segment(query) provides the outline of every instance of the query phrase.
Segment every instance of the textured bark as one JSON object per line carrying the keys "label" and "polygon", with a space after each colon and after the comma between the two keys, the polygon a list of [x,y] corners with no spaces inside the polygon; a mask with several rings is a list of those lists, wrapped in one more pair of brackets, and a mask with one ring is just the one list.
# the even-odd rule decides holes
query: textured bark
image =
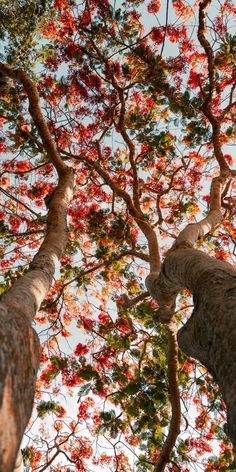
{"label": "textured bark", "polygon": [[16,457],[20,444],[23,433],[31,414],[33,404],[35,380],[39,362],[39,342],[36,334],[27,319],[22,315],[20,311],[9,309],[5,304],[0,303],[0,337],[1,341],[0,352],[0,472],[11,472],[14,468]]}
{"label": "textured bark", "polygon": [[182,288],[188,288],[193,295],[194,309],[190,318],[183,327],[179,330],[178,337],[179,346],[187,355],[199,360],[209,371],[220,387],[227,409],[228,429],[236,453],[236,311],[235,307],[236,299],[236,272],[230,264],[212,258],[200,251],[193,249],[178,249],[169,253],[165,260],[159,276],[150,275],[147,280],[147,287],[152,295],[159,303],[158,315],[160,320],[167,322],[172,319],[176,296]]}
{"label": "textured bark", "polygon": [[40,306],[51,285],[56,266],[59,262],[60,258],[64,251],[67,240],[67,225],[66,220],[68,205],[73,193],[73,171],[69,169],[60,177],[58,187],[54,191],[49,204],[49,209],[47,219],[47,231],[43,242],[38,252],[30,263],[29,270],[25,275],[17,280],[6,294],[2,297],[2,301],[10,308],[22,311],[22,315],[32,321],[33,317]]}
{"label": "textured bark", "polygon": [[33,404],[36,375],[39,363],[39,343],[37,335],[31,325],[32,320],[48,292],[52,282],[56,267],[65,249],[67,240],[67,214],[68,206],[73,194],[73,170],[65,165],[58,152],[40,108],[38,90],[31,80],[22,70],[14,70],[5,64],[0,64],[0,69],[11,78],[21,81],[28,96],[29,102],[29,110],[47,153],[49,159],[57,170],[59,180],[56,188],[49,197],[47,203],[48,211],[45,238],[39,250],[31,262],[28,272],[18,279],[1,299],[0,306],[0,337],[1,341],[0,348],[0,472],[13,472],[17,466],[16,461],[22,437],[31,414]]}
{"label": "textured bark", "polygon": [[23,458],[21,450],[19,450],[16,460],[16,461],[15,465],[14,470],[13,472],[24,472],[24,467]]}
{"label": "textured bark", "polygon": [[0,350],[0,472],[12,472],[14,467],[22,436],[31,414],[33,402],[35,382],[39,361],[39,342],[36,334],[31,326],[31,322],[47,293],[51,285],[56,266],[65,248],[67,237],[66,217],[68,205],[73,189],[73,172],[68,168],[64,175],[60,177],[58,186],[50,200],[47,221],[47,230],[45,238],[38,252],[31,263],[28,272],[16,281],[8,292],[2,297],[0,305],[0,337],[1,341]]}

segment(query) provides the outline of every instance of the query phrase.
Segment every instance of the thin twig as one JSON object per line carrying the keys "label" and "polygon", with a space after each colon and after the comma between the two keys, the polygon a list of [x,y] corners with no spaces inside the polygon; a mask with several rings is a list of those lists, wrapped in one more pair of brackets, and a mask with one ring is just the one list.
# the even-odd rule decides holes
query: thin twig
{"label": "thin twig", "polygon": [[6,195],[9,198],[15,201],[19,204],[23,206],[25,208],[35,216],[38,218],[42,215],[38,213],[37,213],[33,210],[27,205],[20,200],[14,196],[12,195],[4,189],[0,187],[0,191]]}

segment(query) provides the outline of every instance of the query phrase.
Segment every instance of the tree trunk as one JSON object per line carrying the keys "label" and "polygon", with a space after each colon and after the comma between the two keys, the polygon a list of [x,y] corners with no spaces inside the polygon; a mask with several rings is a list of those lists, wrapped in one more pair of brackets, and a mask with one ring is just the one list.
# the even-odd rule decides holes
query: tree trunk
{"label": "tree trunk", "polygon": [[27,74],[19,69],[13,69],[7,64],[0,63],[0,73],[22,83],[29,100],[29,111],[39,134],[50,161],[54,165],[59,178],[57,186],[48,198],[47,205],[48,209],[45,236],[41,246],[31,262],[28,272],[21,276],[3,296],[0,303],[0,441],[0,472],[13,472],[15,467],[20,444],[26,426],[30,418],[33,404],[36,375],[39,363],[39,341],[37,335],[31,325],[33,319],[51,286],[56,267],[65,249],[67,241],[67,216],[68,206],[73,194],[74,180],[74,171],[62,161],[41,110],[39,93],[35,85]]}
{"label": "tree trunk", "polygon": [[33,404],[36,375],[39,363],[39,343],[37,335],[24,315],[20,310],[11,311],[6,304],[0,303],[0,337],[1,341],[0,358],[0,418],[1,422],[0,429],[0,472],[6,472],[14,470],[16,456],[24,431],[31,414]]}
{"label": "tree trunk", "polygon": [[160,308],[158,312],[159,319],[166,322],[171,316],[177,293],[183,288],[188,288],[193,296],[194,309],[190,318],[178,333],[178,340],[180,348],[188,355],[200,361],[209,371],[220,387],[227,409],[227,416],[229,433],[236,453],[236,311],[235,307],[236,297],[236,272],[230,264],[214,259],[195,249],[176,249],[168,254],[162,267],[160,275],[155,277],[152,273],[147,279],[147,287],[154,298],[158,301]]}
{"label": "tree trunk", "polygon": [[39,250],[33,259],[27,272],[14,283],[8,292],[2,296],[0,304],[0,337],[1,341],[0,348],[0,472],[13,472],[24,430],[30,418],[33,403],[36,375],[39,363],[39,343],[37,335],[31,325],[32,320],[51,286],[55,269],[65,249],[67,238],[67,226],[66,221],[68,205],[73,193],[73,169],[66,169],[59,179],[58,185],[52,194],[48,205],[47,226],[45,238]]}

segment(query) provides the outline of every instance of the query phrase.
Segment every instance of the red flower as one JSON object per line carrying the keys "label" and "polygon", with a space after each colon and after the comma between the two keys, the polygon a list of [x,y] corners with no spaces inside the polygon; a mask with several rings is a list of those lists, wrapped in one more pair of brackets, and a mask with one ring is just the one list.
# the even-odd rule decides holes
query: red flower
{"label": "red flower", "polygon": [[2,153],[6,152],[6,146],[2,143],[0,143],[0,153]]}
{"label": "red flower", "polygon": [[83,343],[78,343],[74,351],[74,352],[76,356],[81,356],[89,352],[89,347],[82,344]]}
{"label": "red flower", "polygon": [[100,324],[107,324],[110,320],[110,319],[109,315],[108,315],[104,313],[100,313],[98,316],[98,320],[102,323]]}
{"label": "red flower", "polygon": [[56,411],[56,416],[60,418],[65,416],[66,411],[62,406],[58,405]]}
{"label": "red flower", "polygon": [[164,33],[163,28],[157,27],[153,27],[151,34],[151,38],[155,43],[160,44],[163,42],[164,37]]}
{"label": "red flower", "polygon": [[188,84],[190,87],[195,88],[199,87],[199,74],[198,74],[191,69],[189,77]]}
{"label": "red flower", "polygon": [[148,12],[154,14],[158,13],[158,12],[160,9],[160,0],[150,0],[152,1],[148,4],[147,8]]}

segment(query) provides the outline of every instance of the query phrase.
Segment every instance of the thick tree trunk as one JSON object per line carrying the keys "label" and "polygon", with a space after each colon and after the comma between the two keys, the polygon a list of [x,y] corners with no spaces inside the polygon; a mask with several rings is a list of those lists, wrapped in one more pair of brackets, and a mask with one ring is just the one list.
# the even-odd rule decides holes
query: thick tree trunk
{"label": "thick tree trunk", "polygon": [[0,303],[0,337],[1,341],[0,358],[0,419],[1,423],[0,428],[0,472],[6,472],[14,470],[16,456],[26,426],[31,414],[33,404],[36,375],[39,363],[39,342],[37,336],[23,312],[23,302],[22,305],[22,313],[20,309],[14,311],[5,304]]}
{"label": "thick tree trunk", "polygon": [[66,221],[68,205],[73,193],[73,169],[66,168],[64,174],[60,176],[58,185],[51,196],[47,218],[47,228],[44,240],[38,252],[30,264],[28,272],[18,279],[2,297],[0,304],[0,337],[1,341],[0,348],[0,472],[13,472],[18,451],[24,430],[30,418],[33,403],[35,382],[39,361],[39,343],[37,335],[31,325],[32,320],[46,295],[51,285],[56,266],[65,249],[67,238],[67,228]]}
{"label": "thick tree trunk", "polygon": [[200,361],[209,371],[220,387],[227,409],[229,433],[236,453],[236,307],[236,272],[230,264],[214,259],[195,249],[177,249],[167,255],[159,277],[152,274],[147,278],[147,287],[160,306],[158,313],[159,318],[165,322],[171,318],[177,293],[183,288],[188,288],[192,293],[193,297],[194,309],[190,318],[183,327],[179,330],[178,337],[179,346],[186,354]]}
{"label": "thick tree trunk", "polygon": [[39,134],[49,159],[55,167],[59,178],[57,186],[48,199],[47,205],[48,209],[45,238],[41,246],[32,261],[27,272],[14,283],[9,291],[4,294],[0,303],[0,440],[0,472],[12,472],[17,465],[17,455],[24,430],[30,418],[33,404],[35,382],[39,361],[39,343],[37,335],[31,326],[32,320],[51,286],[56,267],[65,249],[67,241],[67,216],[68,206],[73,194],[74,177],[73,170],[63,162],[41,111],[39,94],[35,85],[27,74],[21,70],[12,68],[7,64],[0,64],[0,72],[15,80],[21,81],[29,98],[29,111]]}

